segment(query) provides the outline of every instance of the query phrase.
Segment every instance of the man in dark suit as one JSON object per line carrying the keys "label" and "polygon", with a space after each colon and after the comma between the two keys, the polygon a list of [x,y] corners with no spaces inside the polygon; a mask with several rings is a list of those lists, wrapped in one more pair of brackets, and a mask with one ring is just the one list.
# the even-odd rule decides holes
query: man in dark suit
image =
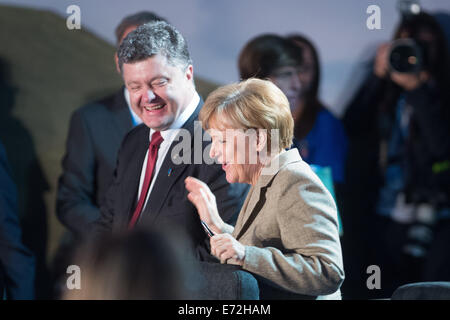
{"label": "man in dark suit", "polygon": [[21,241],[21,231],[17,214],[17,198],[16,187],[11,177],[5,151],[3,146],[0,142],[0,301],[5,291],[7,299],[33,299],[35,295],[34,291],[35,267],[35,263],[34,258],[28,249],[24,247]]}
{"label": "man in dark suit", "polygon": [[[100,215],[99,208],[103,198],[112,180],[118,151],[123,138],[132,127],[141,123],[140,119],[133,111],[129,103],[129,92],[123,87],[115,93],[101,100],[86,105],[75,111],[71,119],[65,156],[63,160],[63,173],[59,180],[57,202],[57,215],[62,223],[77,236],[82,236],[86,231],[89,224],[98,219]],[[142,24],[153,21],[165,20],[151,12],[144,11],[125,17],[116,29],[117,44],[119,45],[128,33],[132,31]],[[117,54],[116,52],[115,57],[116,66],[119,74]]]}
{"label": "man in dark suit", "polygon": [[217,200],[218,208],[224,220],[234,222],[248,190],[248,186],[240,184],[229,184],[221,167],[216,164],[207,165],[211,159],[203,156],[209,154],[203,141],[203,132],[200,125],[194,123],[202,106],[202,102],[195,88],[193,76],[193,68],[185,39],[174,27],[165,22],[157,22],[141,26],[127,36],[123,41],[118,51],[119,66],[126,86],[130,93],[131,106],[138,116],[143,120],[143,124],[130,131],[125,138],[119,151],[118,159],[114,180],[101,207],[101,218],[94,226],[95,233],[105,231],[119,232],[136,227],[174,227],[186,234],[191,241],[194,255],[201,260],[209,260],[208,238],[203,230],[195,208],[188,200],[184,182],[186,177],[192,176],[202,180],[209,185]]}

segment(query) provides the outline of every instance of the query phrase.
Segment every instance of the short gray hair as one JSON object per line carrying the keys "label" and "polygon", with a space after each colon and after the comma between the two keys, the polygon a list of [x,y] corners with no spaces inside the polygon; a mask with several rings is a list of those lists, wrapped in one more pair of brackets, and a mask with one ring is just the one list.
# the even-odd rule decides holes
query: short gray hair
{"label": "short gray hair", "polygon": [[135,30],[129,33],[123,41],[119,48],[118,52],[119,66],[121,70],[124,63],[132,63],[142,61],[155,55],[160,54],[166,57],[169,64],[185,69],[192,64],[186,41],[179,31],[175,27],[164,21],[158,21],[145,24],[140,26]]}

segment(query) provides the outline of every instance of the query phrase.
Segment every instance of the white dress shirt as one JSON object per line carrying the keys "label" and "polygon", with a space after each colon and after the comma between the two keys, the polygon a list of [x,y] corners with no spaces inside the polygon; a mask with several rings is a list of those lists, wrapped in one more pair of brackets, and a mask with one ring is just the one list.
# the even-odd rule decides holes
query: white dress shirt
{"label": "white dress shirt", "polygon": [[[173,123],[169,129],[160,132],[163,140],[159,147],[156,164],[154,170],[153,176],[146,198],[144,205],[141,212],[142,213],[146,207],[148,200],[159,172],[162,164],[166,156],[170,146],[177,135],[179,131],[185,123],[191,116],[195,111],[200,101],[200,96],[196,92],[194,97],[186,108]],[[148,149],[147,151],[141,172],[137,201],[138,201],[142,188],[145,177],[148,155]],[[150,129],[149,138],[150,142],[153,134],[156,130]],[[143,215],[141,213],[140,217]]]}

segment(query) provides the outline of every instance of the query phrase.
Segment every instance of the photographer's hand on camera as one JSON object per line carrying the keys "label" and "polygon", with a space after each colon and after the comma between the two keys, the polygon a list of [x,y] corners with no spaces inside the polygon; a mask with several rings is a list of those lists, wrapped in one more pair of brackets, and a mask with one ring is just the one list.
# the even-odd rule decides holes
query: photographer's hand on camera
{"label": "photographer's hand on camera", "polygon": [[378,47],[377,52],[375,59],[373,72],[378,78],[385,79],[388,73],[389,69],[388,60],[388,56],[390,49],[390,43],[384,43]]}
{"label": "photographer's hand on camera", "polygon": [[390,69],[389,64],[389,57],[392,47],[392,43],[389,42],[381,44],[378,48],[374,63],[373,72],[375,76],[381,79],[389,79],[407,91],[411,91],[419,87],[423,84],[427,82],[429,78],[429,74],[425,71],[421,71],[417,73],[407,73],[399,72]]}
{"label": "photographer's hand on camera", "polygon": [[429,77],[429,76],[428,72],[424,71],[422,71],[418,73],[401,73],[393,71],[391,73],[390,71],[390,76],[391,80],[404,89],[404,90],[409,91],[415,90],[428,81]]}

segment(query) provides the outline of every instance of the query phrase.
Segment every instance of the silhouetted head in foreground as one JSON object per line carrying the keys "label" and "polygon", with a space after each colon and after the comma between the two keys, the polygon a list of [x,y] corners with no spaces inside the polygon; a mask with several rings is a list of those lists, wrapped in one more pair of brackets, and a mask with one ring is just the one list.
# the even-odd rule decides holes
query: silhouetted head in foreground
{"label": "silhouetted head in foreground", "polygon": [[155,231],[138,231],[120,235],[109,235],[86,243],[80,247],[75,255],[75,261],[80,268],[81,282],[81,289],[68,290],[63,294],[63,298],[71,300],[85,299],[92,300],[100,299],[111,300],[146,300],[187,299],[184,285],[186,284],[186,271],[190,266],[180,253],[182,245],[178,242],[176,246],[163,232]]}

